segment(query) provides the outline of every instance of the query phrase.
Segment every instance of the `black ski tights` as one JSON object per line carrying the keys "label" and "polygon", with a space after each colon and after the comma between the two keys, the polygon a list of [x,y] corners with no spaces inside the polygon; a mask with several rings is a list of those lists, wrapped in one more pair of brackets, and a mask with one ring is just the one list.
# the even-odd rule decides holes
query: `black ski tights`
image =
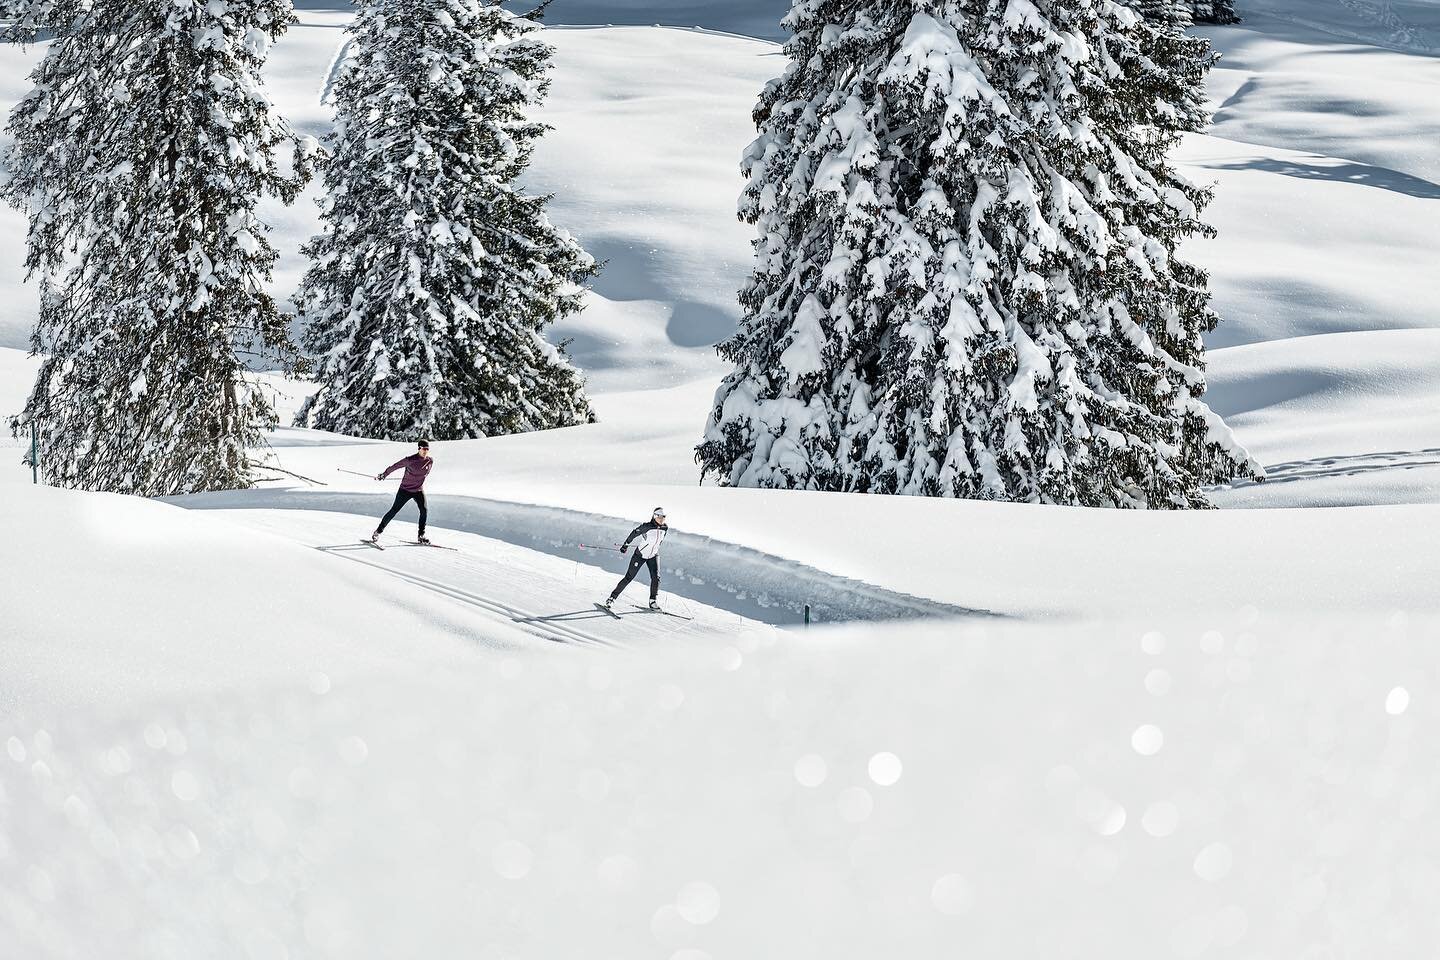
{"label": "black ski tights", "polygon": [[621,593],[634,579],[643,565],[648,567],[650,578],[650,600],[657,600],[660,580],[658,564],[658,558],[643,558],[637,548],[631,557],[627,573],[611,594],[611,601],[617,598]]}
{"label": "black ski tights", "polygon": [[413,499],[419,508],[418,537],[424,537],[427,515],[426,497],[423,491],[407,491],[402,489],[397,493],[394,503],[377,528],[377,532],[383,532],[385,528],[407,502]]}

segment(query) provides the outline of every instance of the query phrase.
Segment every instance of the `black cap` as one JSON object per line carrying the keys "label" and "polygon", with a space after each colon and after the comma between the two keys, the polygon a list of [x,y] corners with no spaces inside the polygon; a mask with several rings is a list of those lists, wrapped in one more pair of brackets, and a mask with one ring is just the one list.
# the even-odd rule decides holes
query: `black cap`
{"label": "black cap", "polygon": [[430,445],[428,439],[421,439],[417,442],[419,447],[428,449]]}

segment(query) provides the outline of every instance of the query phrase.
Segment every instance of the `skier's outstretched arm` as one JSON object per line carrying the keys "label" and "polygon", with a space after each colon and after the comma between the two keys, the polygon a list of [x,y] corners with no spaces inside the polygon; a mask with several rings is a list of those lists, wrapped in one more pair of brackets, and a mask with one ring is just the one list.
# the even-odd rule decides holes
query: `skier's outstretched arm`
{"label": "skier's outstretched arm", "polygon": [[376,476],[376,480],[383,480],[396,470],[405,466],[405,460],[403,459],[391,465],[382,472]]}
{"label": "skier's outstretched arm", "polygon": [[644,535],[649,524],[647,523],[638,526],[634,529],[620,546],[620,552],[624,553],[629,547],[632,541]]}

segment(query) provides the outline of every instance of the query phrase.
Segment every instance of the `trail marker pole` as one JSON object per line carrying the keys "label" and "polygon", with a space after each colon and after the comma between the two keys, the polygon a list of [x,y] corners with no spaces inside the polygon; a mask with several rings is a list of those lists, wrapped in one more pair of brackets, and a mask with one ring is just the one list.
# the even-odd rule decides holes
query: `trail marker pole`
{"label": "trail marker pole", "polygon": [[804,605],[804,624],[807,629],[810,624],[811,620],[811,607],[808,603]]}
{"label": "trail marker pole", "polygon": [[38,432],[35,422],[32,420],[30,425],[31,429],[31,451],[30,460],[32,468],[32,483],[38,486]]}

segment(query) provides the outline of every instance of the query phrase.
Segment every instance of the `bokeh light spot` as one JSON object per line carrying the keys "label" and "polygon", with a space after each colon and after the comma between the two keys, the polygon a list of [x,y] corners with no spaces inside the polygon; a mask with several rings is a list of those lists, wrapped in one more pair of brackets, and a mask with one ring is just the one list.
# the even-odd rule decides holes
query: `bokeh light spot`
{"label": "bokeh light spot", "polygon": [[870,778],[877,784],[883,786],[892,786],[900,779],[903,770],[903,766],[900,760],[895,754],[888,752],[882,752],[874,755],[869,761],[868,770]]}
{"label": "bokeh light spot", "polygon": [[1163,746],[1164,740],[1163,732],[1157,726],[1146,724],[1137,728],[1132,735],[1131,742],[1133,749],[1142,756],[1152,756],[1158,753]]}

